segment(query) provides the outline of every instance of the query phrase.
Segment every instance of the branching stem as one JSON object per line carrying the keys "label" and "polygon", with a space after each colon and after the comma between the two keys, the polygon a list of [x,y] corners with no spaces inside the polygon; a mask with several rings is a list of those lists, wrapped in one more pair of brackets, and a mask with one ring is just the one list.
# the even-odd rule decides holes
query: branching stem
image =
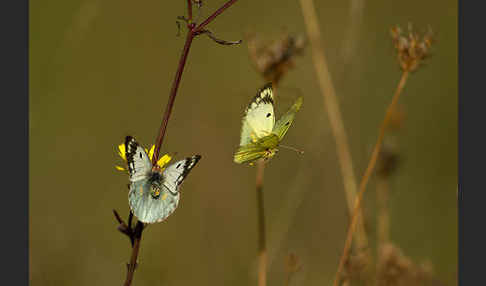
{"label": "branching stem", "polygon": [[[158,159],[160,152],[160,148],[163,142],[169,120],[180,83],[182,75],[193,39],[197,36],[203,33],[205,27],[211,22],[220,14],[237,1],[238,0],[231,0],[225,3],[222,7],[217,10],[198,26],[193,22],[192,7],[192,0],[188,0],[188,18],[184,19],[188,28],[186,39],[178,65],[175,77],[171,89],[167,105],[163,117],[158,136],[156,141],[154,154],[152,158],[152,165],[155,165]],[[137,260],[139,252],[141,239],[144,226],[143,222],[137,222],[135,229],[131,229],[132,213],[129,214],[128,225],[123,221],[116,211],[114,211],[115,218],[119,223],[118,230],[129,237],[132,245],[132,250],[130,262],[127,266],[127,277],[124,286],[130,286],[132,281],[137,264]]]}
{"label": "branching stem", "polygon": [[355,206],[353,211],[353,215],[351,219],[351,223],[348,229],[347,235],[343,251],[335,277],[333,286],[337,286],[339,282],[341,273],[348,257],[353,235],[357,221],[358,216],[366,186],[371,176],[377,161],[381,148],[386,129],[390,120],[408,77],[409,73],[408,71],[403,71],[394,95],[390,104],[387,109],[384,120],[381,124],[377,141],[375,145],[369,162],[360,184],[359,187],[359,191]]}
{"label": "branching stem", "polygon": [[195,37],[201,34],[205,27],[219,15],[236,2],[238,0],[230,0],[208,17],[207,19],[197,26],[192,21],[192,1],[188,0],[188,17],[187,26],[188,30],[184,47],[181,55],[176,73],[171,89],[168,102],[164,114],[158,136],[156,140],[154,155],[152,159],[152,164],[155,165],[158,159],[160,153],[160,149],[166,132],[168,121],[170,117],[177,93],[181,78],[192,42]]}

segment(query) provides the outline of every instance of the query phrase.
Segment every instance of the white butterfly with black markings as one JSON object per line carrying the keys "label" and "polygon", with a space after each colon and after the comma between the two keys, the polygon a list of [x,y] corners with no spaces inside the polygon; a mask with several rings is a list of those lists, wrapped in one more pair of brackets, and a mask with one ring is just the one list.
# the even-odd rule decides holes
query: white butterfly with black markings
{"label": "white butterfly with black markings", "polygon": [[136,141],[133,137],[127,136],[125,140],[125,154],[128,165],[128,169],[130,178],[129,202],[130,208],[139,221],[150,224],[163,221],[177,208],[180,198],[180,194],[179,189],[181,184],[192,169],[200,159],[201,155],[195,155],[176,162],[161,170],[158,165],[152,167],[149,157],[145,151]]}

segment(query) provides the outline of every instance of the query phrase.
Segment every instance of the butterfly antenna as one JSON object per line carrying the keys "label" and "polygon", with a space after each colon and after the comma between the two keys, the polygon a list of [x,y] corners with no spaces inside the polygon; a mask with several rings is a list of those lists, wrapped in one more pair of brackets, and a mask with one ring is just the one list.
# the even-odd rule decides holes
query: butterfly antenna
{"label": "butterfly antenna", "polygon": [[279,147],[283,147],[283,148],[292,150],[298,152],[300,154],[304,154],[304,151],[290,146],[283,145],[279,145]]}

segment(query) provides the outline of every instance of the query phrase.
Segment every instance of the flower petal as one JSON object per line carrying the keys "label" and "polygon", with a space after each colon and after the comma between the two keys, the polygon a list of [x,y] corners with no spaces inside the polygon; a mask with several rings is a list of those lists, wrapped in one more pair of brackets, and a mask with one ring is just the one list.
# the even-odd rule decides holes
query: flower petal
{"label": "flower petal", "polygon": [[125,150],[125,144],[123,143],[118,146],[119,152],[120,153],[118,153],[121,158],[126,161]]}
{"label": "flower petal", "polygon": [[125,171],[126,169],[120,166],[115,165],[115,168],[120,171]]}
{"label": "flower petal", "polygon": [[163,156],[157,161],[157,165],[158,165],[162,168],[168,163],[171,161],[172,157],[167,154],[166,154]]}
{"label": "flower petal", "polygon": [[148,155],[151,161],[153,158],[154,153],[155,145],[152,145],[152,146],[149,152],[148,151]]}

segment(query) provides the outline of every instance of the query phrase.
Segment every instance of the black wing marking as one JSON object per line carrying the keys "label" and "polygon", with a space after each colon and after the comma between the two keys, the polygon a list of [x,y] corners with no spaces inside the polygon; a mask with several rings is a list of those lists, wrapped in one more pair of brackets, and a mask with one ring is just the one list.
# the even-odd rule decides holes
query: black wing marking
{"label": "black wing marking", "polygon": [[191,170],[198,162],[202,157],[199,155],[194,155],[194,156],[186,158],[168,166],[166,170],[164,170],[163,175],[164,179],[162,184],[173,194],[177,194],[179,187],[182,183]]}
{"label": "black wing marking", "polygon": [[151,163],[145,151],[136,141],[133,137],[127,136],[125,139],[125,154],[127,161],[130,178],[131,181],[136,181],[141,179],[145,179],[148,175],[151,169]]}

